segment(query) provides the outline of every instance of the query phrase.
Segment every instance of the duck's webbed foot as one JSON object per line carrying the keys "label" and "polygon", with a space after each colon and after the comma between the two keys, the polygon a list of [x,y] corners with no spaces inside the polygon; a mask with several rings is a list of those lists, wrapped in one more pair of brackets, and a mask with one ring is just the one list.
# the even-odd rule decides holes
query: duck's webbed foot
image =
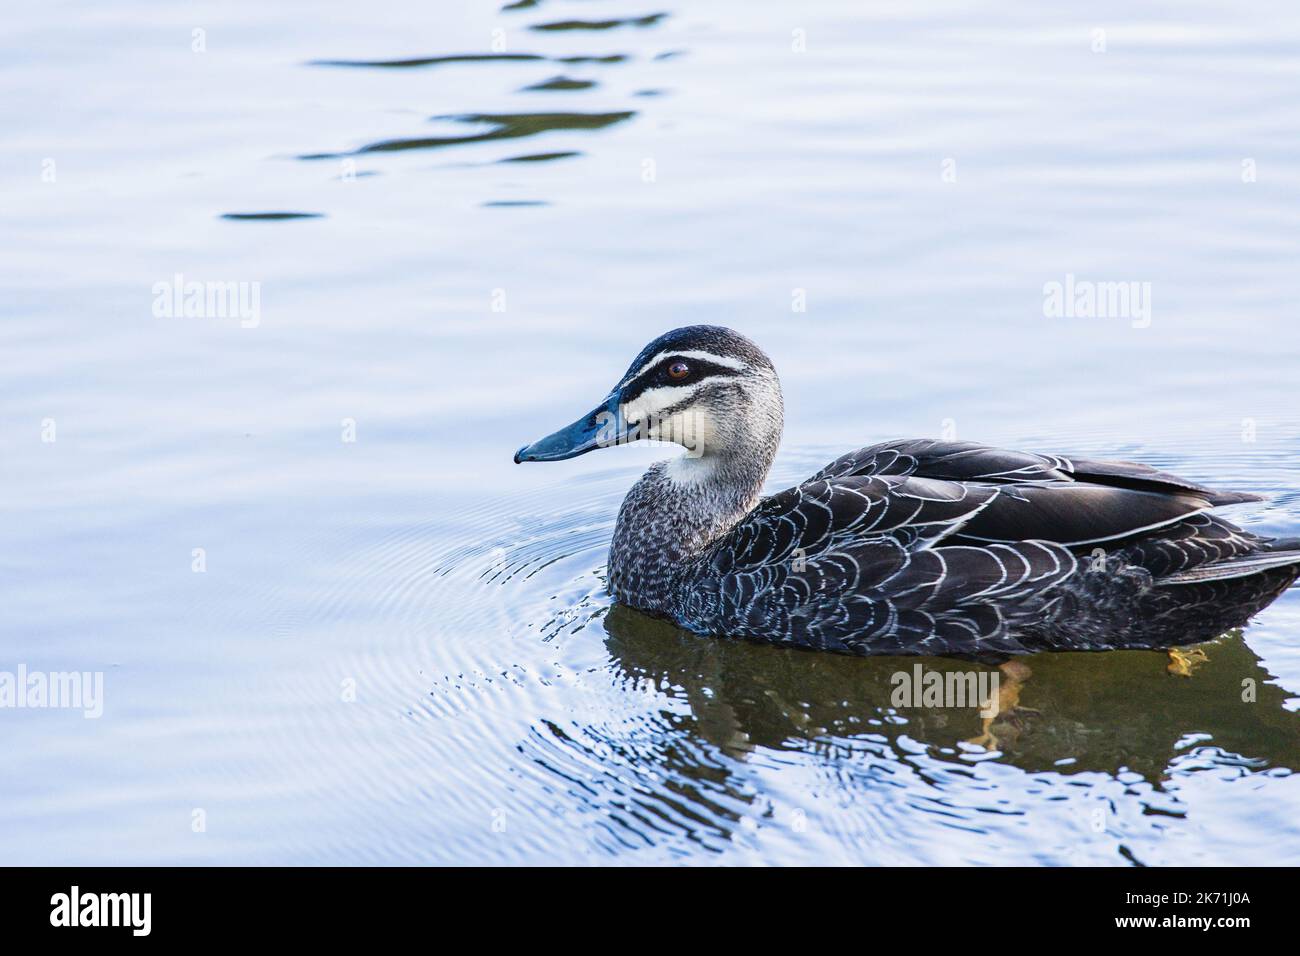
{"label": "duck's webbed foot", "polygon": [[1166,668],[1167,672],[1172,675],[1186,677],[1191,677],[1195,669],[1209,660],[1204,650],[1199,647],[1183,648],[1171,647],[1166,650],[1170,660]]}
{"label": "duck's webbed foot", "polygon": [[964,742],[990,750],[1000,749],[999,739],[995,731],[1016,737],[1025,729],[1025,717],[1041,715],[1039,711],[1021,706],[1019,700],[1021,689],[1032,675],[1032,670],[1021,660],[1013,658],[998,665],[999,676],[996,699],[986,701],[981,712],[982,733]]}

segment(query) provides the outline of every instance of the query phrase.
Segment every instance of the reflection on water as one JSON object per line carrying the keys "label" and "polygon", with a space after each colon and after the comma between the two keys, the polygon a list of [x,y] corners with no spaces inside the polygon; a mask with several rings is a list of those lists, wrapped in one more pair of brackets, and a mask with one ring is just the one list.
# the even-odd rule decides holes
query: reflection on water
{"label": "reflection on water", "polygon": [[561,75],[548,80],[524,87],[523,91],[578,91],[592,89],[597,85],[595,81],[574,79]]}
{"label": "reflection on water", "polygon": [[533,24],[528,29],[539,31],[594,30],[599,31],[628,26],[635,27],[646,27],[655,25],[668,16],[667,12],[643,16],[601,20],[570,20]]}
{"label": "reflection on water", "polygon": [[275,221],[322,218],[322,213],[282,211],[269,211],[267,212],[245,213],[223,213],[220,218],[235,221]]}
{"label": "reflection on water", "polygon": [[[1263,534],[1300,528],[1296,236],[1291,210],[1300,199],[1294,60],[1300,17],[1284,4],[1265,5],[1248,25],[1226,8],[1143,12],[1104,0],[1087,22],[1024,2],[991,10],[810,1],[798,9],[730,0],[695,7],[533,0],[443,9],[401,1],[214,6],[201,24],[128,0],[113,25],[88,3],[15,10],[0,45],[16,90],[0,188],[12,237],[0,259],[5,516],[0,528],[3,669],[103,671],[105,716],[0,710],[0,862],[509,863],[1289,863],[1300,859],[1300,598],[1292,589],[1243,630],[1210,641],[1179,677],[1158,652],[1035,655],[1008,676],[1003,712],[987,726],[972,708],[893,707],[893,674],[914,667],[992,673],[990,662],[845,658],[699,638],[608,604],[602,575],[617,503],[656,450],[625,447],[538,472],[513,467],[512,449],[580,411],[655,334],[689,322],[729,323],[765,345],[786,385],[787,437],[772,490],[805,477],[844,450],[891,437],[945,434],[1033,450],[1135,458],[1207,483],[1270,495],[1231,516]],[[1152,283],[1152,322],[1044,317],[1043,286],[1066,277]],[[153,316],[153,287],[174,280],[259,284],[261,318]]]}
{"label": "reflection on water", "polygon": [[576,151],[557,151],[555,152],[539,153],[507,157],[498,162],[506,163],[543,162],[576,157],[583,154]]}
{"label": "reflection on water", "polygon": [[622,54],[547,57],[536,54],[506,53],[465,54],[386,60],[314,60],[308,65],[319,66],[394,69],[415,68],[460,63],[526,62],[549,60],[553,62],[571,64],[611,64],[623,62],[629,58]]}
{"label": "reflection on water", "polygon": [[[1185,681],[1170,676],[1165,655],[1153,652],[1045,653],[1030,657],[1016,712],[1004,711],[994,725],[1003,761],[1031,773],[1050,770],[1067,760],[1071,771],[1135,772],[1154,784],[1168,778],[1173,763],[1187,752],[1189,728],[1233,756],[1229,766],[1291,769],[1300,759],[1300,722],[1282,706],[1290,696],[1278,687],[1237,632],[1204,646],[1207,660]],[[896,673],[913,674],[918,665],[928,671],[995,670],[989,666],[940,658],[847,658],[738,642],[703,639],[619,606],[604,617],[610,655],[630,681],[646,681],[689,702],[692,720],[681,732],[697,735],[730,755],[740,757],[757,748],[813,750],[834,740],[869,734],[895,744],[900,735],[925,744],[932,753],[954,755],[975,749],[961,746],[983,731],[978,706],[940,708],[892,707]]]}
{"label": "reflection on water", "polygon": [[[435,148],[531,136],[558,130],[599,130],[633,117],[636,113],[628,112],[597,114],[562,113],[540,113],[505,115],[471,114],[437,118],[459,123],[489,126],[487,131],[455,137],[428,137],[388,140],[369,144],[356,150],[356,154]],[[337,158],[343,154],[315,154],[299,157],[303,159]]]}

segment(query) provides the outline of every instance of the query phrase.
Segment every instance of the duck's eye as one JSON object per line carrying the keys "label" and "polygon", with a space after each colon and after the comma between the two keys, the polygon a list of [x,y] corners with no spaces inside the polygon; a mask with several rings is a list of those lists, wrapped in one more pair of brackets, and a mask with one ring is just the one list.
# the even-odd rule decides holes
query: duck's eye
{"label": "duck's eye", "polygon": [[690,374],[690,367],[684,362],[678,361],[669,366],[668,373],[671,378],[679,380],[684,378]]}

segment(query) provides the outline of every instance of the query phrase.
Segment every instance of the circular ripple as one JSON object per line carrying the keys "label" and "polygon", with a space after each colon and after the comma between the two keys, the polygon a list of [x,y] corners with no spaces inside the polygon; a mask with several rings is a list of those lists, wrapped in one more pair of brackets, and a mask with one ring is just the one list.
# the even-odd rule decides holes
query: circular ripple
{"label": "circular ripple", "polygon": [[[1025,711],[993,725],[1001,749],[990,754],[966,743],[985,729],[972,709],[894,706],[895,677],[917,665],[916,659],[854,659],[697,637],[611,604],[603,582],[607,547],[619,501],[637,473],[625,467],[466,507],[450,523],[411,519],[425,504],[387,510],[388,522],[343,524],[304,544],[348,557],[332,568],[317,600],[291,624],[291,642],[321,657],[316,681],[291,678],[267,691],[284,705],[279,756],[286,792],[313,806],[311,835],[288,825],[269,837],[271,847],[289,856],[310,846],[310,860],[357,859],[418,862],[664,862],[701,857],[754,862],[1191,862],[1168,834],[1200,825],[1204,807],[1229,807],[1232,787],[1246,779],[1294,805],[1296,784],[1288,772],[1300,750],[1300,721],[1288,708],[1291,697],[1261,657],[1293,632],[1294,596],[1286,597],[1247,633],[1215,641],[1192,681],[1170,678],[1161,655],[1138,652],[1038,655],[1019,698]],[[1283,459],[1241,461],[1257,487],[1295,486]],[[819,450],[783,455],[777,478],[795,481],[833,455]],[[1266,847],[1250,820],[1228,814],[1220,836]],[[1157,462],[1204,478],[1209,464],[1194,457]],[[1254,680],[1260,696],[1252,708],[1240,705],[1241,680]],[[339,674],[355,681],[356,702],[338,703]],[[1282,522],[1298,525],[1295,501],[1273,501]],[[957,661],[925,660],[925,668],[989,670]]]}

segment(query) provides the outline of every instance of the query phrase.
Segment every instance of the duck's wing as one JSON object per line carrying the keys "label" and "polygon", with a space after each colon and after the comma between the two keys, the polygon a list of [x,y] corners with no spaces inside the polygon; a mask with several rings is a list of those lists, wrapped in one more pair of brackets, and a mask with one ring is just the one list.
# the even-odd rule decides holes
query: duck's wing
{"label": "duck's wing", "polygon": [[1171,474],[1141,464],[1044,455],[1004,450],[967,442],[913,440],[886,443],[853,451],[825,467],[813,480],[843,480],[870,475],[896,475],[992,485],[1004,491],[997,501],[963,526],[950,543],[978,544],[1043,539],[1077,549],[1103,546],[1162,529],[1217,506],[1259,500],[1258,496],[1206,488]]}
{"label": "duck's wing", "polygon": [[963,483],[912,476],[878,475],[811,480],[765,500],[692,566],[680,618],[702,632],[761,638],[842,651],[937,653],[958,649],[1021,650],[1010,633],[1005,610],[1033,595],[1036,599],[1075,571],[1076,560],[1068,548],[1043,540],[973,545],[951,544],[951,539],[1004,496],[1004,489],[990,483]]}
{"label": "duck's wing", "polygon": [[[871,446],[840,458],[805,483],[769,498],[714,545],[692,570],[683,617],[707,632],[759,637],[784,636],[791,642],[832,649],[940,653],[958,650],[1018,650],[1015,627],[1051,613],[1057,586],[1076,572],[1080,555],[1123,548],[1151,539],[1174,546],[1193,565],[1225,550],[1208,547],[1205,534],[1184,534],[1188,520],[1220,504],[1249,499],[1221,494],[1145,466],[1011,452],[968,443],[915,441]],[[1240,532],[1223,543],[1239,550],[1252,546]]]}
{"label": "duck's wing", "polygon": [[858,449],[836,459],[812,477],[811,481],[873,475],[917,476],[948,480],[1017,484],[1058,481],[1171,495],[1189,495],[1203,498],[1211,507],[1260,500],[1260,496],[1244,493],[1217,491],[1139,463],[1037,454],[1006,450],[969,442],[920,439],[888,442]]}

